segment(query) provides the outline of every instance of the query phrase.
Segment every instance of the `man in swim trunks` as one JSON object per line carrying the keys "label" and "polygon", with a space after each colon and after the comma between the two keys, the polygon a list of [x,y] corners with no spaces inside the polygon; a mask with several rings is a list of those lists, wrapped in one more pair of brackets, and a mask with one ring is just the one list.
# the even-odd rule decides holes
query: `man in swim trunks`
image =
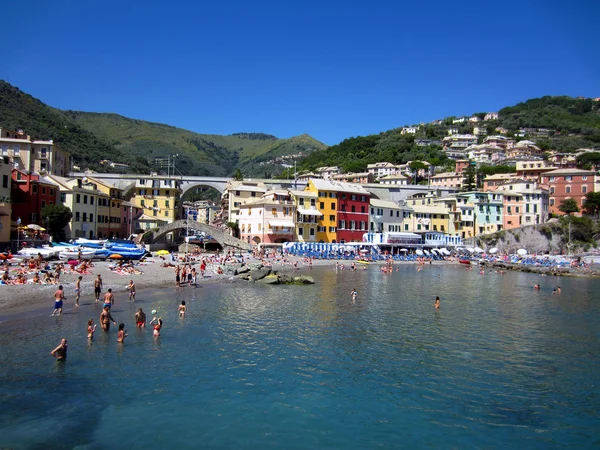
{"label": "man in swim trunks", "polygon": [[81,276],[79,276],[77,281],[76,282],[75,290],[76,294],[76,301],[75,305],[78,306],[79,306],[80,293],[81,289],[81,281],[83,277]]}
{"label": "man in swim trunks", "polygon": [[97,277],[94,281],[94,289],[96,301],[97,302],[99,301],[99,297],[102,289],[102,279],[100,274],[99,273]]}
{"label": "man in swim trunks", "polygon": [[127,285],[127,289],[129,292],[129,296],[128,300],[130,301],[134,301],[135,302],[136,289],[133,280],[130,280],[128,287]]}
{"label": "man in swim trunks", "polygon": [[63,338],[60,343],[58,347],[56,347],[52,352],[51,350],[51,355],[55,357],[57,361],[65,361],[67,357],[67,339]]}
{"label": "man in swim trunks", "polygon": [[63,300],[65,299],[64,294],[63,287],[61,284],[58,289],[55,291],[54,296],[55,302],[54,306],[54,310],[52,314],[52,316],[57,315],[55,314],[61,315],[62,313]]}
{"label": "man in swim trunks", "polygon": [[104,296],[104,303],[103,307],[105,308],[107,307],[110,309],[114,304],[114,295],[112,294],[112,290],[110,287],[107,292]]}
{"label": "man in swim trunks", "polygon": [[146,322],[146,316],[141,307],[135,315],[136,326],[139,328],[145,328]]}
{"label": "man in swim trunks", "polygon": [[110,328],[110,324],[111,320],[116,326],[117,323],[111,315],[110,310],[107,306],[104,306],[104,308],[100,316],[100,322],[102,327],[105,332],[108,332]]}

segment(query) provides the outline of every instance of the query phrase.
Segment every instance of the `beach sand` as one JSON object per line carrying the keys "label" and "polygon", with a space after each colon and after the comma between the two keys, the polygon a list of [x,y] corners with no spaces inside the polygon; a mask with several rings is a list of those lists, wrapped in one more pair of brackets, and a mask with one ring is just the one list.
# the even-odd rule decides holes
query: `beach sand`
{"label": "beach sand", "polygon": [[[82,275],[80,303],[93,299],[94,291],[93,283],[99,273],[102,277],[103,285],[100,299],[110,287],[115,295],[116,302],[127,301],[128,297],[126,287],[132,278],[139,296],[140,290],[150,288],[175,287],[175,272],[173,267],[163,267],[164,260],[157,257],[149,257],[146,261],[134,267],[143,273],[135,275],[114,273],[109,267],[115,263],[95,260],[89,274]],[[52,313],[54,302],[53,293],[57,290],[58,285],[40,285],[29,282],[24,285],[0,285],[0,321],[8,320],[12,317],[45,312]],[[218,264],[208,264],[204,279],[199,274],[199,261],[192,265],[198,271],[197,278],[198,285],[217,283],[244,282],[226,270],[224,274],[216,274]],[[266,260],[272,264],[272,269],[305,274],[309,274],[310,269],[301,257],[288,256],[285,266],[280,261]],[[80,274],[62,272],[60,285],[63,285],[65,298],[64,310],[71,309],[75,304],[75,283]],[[313,267],[335,265],[336,260],[313,260]],[[249,264],[259,264],[261,260],[250,257],[244,257],[245,261]],[[294,262],[298,262],[298,270],[294,271]],[[349,267],[350,261],[339,261]],[[27,279],[31,280],[33,275],[29,274]],[[15,272],[11,271],[11,277]]]}

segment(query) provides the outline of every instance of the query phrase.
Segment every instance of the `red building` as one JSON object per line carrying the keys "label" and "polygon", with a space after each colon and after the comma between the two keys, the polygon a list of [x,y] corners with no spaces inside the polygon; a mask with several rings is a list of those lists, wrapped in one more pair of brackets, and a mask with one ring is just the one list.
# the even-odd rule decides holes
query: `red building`
{"label": "red building", "polygon": [[12,209],[11,219],[16,222],[20,217],[22,225],[37,224],[45,228],[45,223],[41,213],[42,209],[47,205],[52,205],[57,202],[58,190],[58,186],[48,178],[22,170],[17,169],[13,169],[12,174],[12,189],[11,193]]}
{"label": "red building", "polygon": [[565,199],[571,199],[575,200],[578,206],[582,209],[585,197],[588,192],[594,192],[595,182],[595,172],[576,169],[559,169],[541,174],[541,184],[548,187],[549,193],[549,207],[550,213],[560,215],[565,214],[558,209]]}
{"label": "red building", "polygon": [[142,229],[139,223],[139,219],[143,213],[143,209],[130,202],[123,201],[121,205],[121,226],[120,233],[122,238],[128,238],[132,234],[139,234],[142,230]]}
{"label": "red building", "polygon": [[344,183],[338,183],[344,187],[338,188],[337,197],[338,201],[337,220],[338,224],[337,231],[337,240],[342,243],[347,242],[358,242],[362,241],[363,234],[368,232],[369,222],[370,193],[359,185],[355,185]]}

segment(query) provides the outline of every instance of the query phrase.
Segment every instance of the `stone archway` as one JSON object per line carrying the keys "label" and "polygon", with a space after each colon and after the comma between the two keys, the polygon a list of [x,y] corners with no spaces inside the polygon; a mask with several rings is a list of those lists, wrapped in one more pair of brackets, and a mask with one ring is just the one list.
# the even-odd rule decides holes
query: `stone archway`
{"label": "stone archway", "polygon": [[257,245],[261,243],[261,241],[260,237],[256,236],[252,238],[252,241]]}
{"label": "stone archway", "polygon": [[168,233],[178,230],[182,230],[191,229],[203,232],[213,237],[223,248],[230,247],[246,250],[252,249],[252,245],[230,235],[221,229],[202,223],[194,221],[178,220],[161,227],[156,231],[151,232],[144,234],[144,240],[148,243],[153,243]]}

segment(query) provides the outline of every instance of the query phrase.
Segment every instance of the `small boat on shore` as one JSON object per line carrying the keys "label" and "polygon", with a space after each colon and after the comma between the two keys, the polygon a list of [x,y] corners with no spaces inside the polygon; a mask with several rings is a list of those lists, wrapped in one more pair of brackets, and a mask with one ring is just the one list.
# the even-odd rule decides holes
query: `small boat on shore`
{"label": "small boat on shore", "polygon": [[59,259],[68,261],[71,260],[76,260],[80,259],[85,260],[90,260],[95,257],[96,251],[92,249],[93,250],[82,250],[80,251],[76,250],[64,251],[59,253]]}
{"label": "small boat on shore", "polygon": [[466,260],[462,259],[464,260],[459,260],[459,262],[460,264],[471,265],[471,261],[470,260]]}

